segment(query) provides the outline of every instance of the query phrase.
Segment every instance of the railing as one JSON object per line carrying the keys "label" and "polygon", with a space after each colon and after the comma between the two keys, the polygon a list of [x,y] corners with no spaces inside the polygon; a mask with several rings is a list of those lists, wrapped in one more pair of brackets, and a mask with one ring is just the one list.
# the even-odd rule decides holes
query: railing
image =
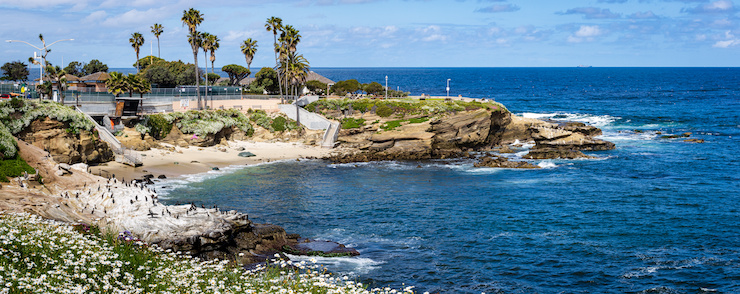
{"label": "railing", "polygon": [[[318,114],[306,110],[293,104],[280,104],[279,107],[280,111],[290,118],[298,121],[307,128],[313,130],[325,130],[322,140],[321,146],[327,148],[333,148],[338,137],[340,126],[339,122],[333,122]],[[296,117],[297,113],[301,118]]]}

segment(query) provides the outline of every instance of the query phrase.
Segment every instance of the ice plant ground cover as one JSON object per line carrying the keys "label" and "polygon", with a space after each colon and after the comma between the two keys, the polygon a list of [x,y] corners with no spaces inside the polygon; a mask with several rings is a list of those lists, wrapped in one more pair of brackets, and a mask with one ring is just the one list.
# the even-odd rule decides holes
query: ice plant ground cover
{"label": "ice plant ground cover", "polygon": [[294,262],[277,259],[268,265],[249,270],[245,270],[226,261],[204,261],[164,250],[129,238],[120,238],[112,233],[102,234],[93,228],[46,220],[32,214],[0,213],[0,293],[413,293],[413,286],[400,290],[387,288],[369,289],[364,285],[343,277],[335,277],[318,265]]}

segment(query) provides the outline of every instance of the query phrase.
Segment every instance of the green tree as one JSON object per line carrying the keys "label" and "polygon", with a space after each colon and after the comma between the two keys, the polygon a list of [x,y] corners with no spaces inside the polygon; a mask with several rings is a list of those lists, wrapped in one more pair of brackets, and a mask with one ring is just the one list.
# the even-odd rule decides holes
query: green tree
{"label": "green tree", "polygon": [[139,93],[141,98],[143,98],[143,94],[151,91],[151,87],[147,81],[138,75],[130,74],[124,79],[126,80],[125,85],[128,88],[126,89],[129,93],[130,98],[134,92]]}
{"label": "green tree", "polygon": [[[137,61],[139,65],[140,70],[143,71],[150,65],[159,61],[163,61],[165,60],[158,57],[152,56],[145,56]],[[134,67],[137,66],[135,62]]]}
{"label": "green tree", "polygon": [[136,32],[132,34],[130,39],[129,40],[129,41],[134,49],[135,50],[137,63],[136,62],[137,74],[140,70],[138,62],[139,58],[140,48],[144,43],[144,41],[145,41],[143,37],[139,32]]}
{"label": "green tree", "polygon": [[96,59],[92,59],[91,61],[83,66],[84,74],[88,75],[99,72],[108,72],[108,66],[105,64]]}
{"label": "green tree", "polygon": [[362,89],[361,85],[358,81],[354,79],[350,79],[350,80],[341,81],[337,82],[332,86],[330,90],[331,92],[332,93],[340,95],[344,95],[348,93],[355,93],[361,89]]}
{"label": "green tree", "polygon": [[156,56],[161,58],[160,45],[160,40],[159,38],[160,36],[163,32],[163,25],[156,23],[155,24],[151,26],[151,31],[155,36],[157,38],[158,48],[158,56]]}
{"label": "green tree", "polygon": [[326,93],[327,88],[327,84],[324,83],[317,80],[311,80],[306,82],[306,86],[312,93],[321,95]]}
{"label": "green tree", "polygon": [[12,62],[7,62],[0,68],[3,72],[3,76],[0,78],[1,80],[20,81],[27,81],[29,74],[29,70],[26,64],[20,61],[14,61]]}
{"label": "green tree", "polygon": [[241,51],[245,56],[246,61],[247,65],[247,70],[248,68],[251,72],[251,65],[253,58],[256,54],[258,45],[257,46],[257,41],[250,38],[246,39],[248,40],[244,40],[242,45],[241,46]]}
{"label": "green tree", "polygon": [[378,95],[382,95],[384,91],[384,88],[380,83],[376,82],[371,82],[371,83],[364,85],[363,84],[363,89],[366,93],[378,96]]}
{"label": "green tree", "polygon": [[[273,17],[268,18],[265,24],[265,27],[268,32],[272,30],[274,37],[274,46],[275,54],[276,68],[279,66],[278,55],[279,48],[277,42],[277,34],[278,30],[282,30],[282,19],[273,16]],[[277,81],[278,89],[281,99],[281,103],[283,98],[282,88],[280,79],[279,72],[277,73],[278,77]],[[262,70],[259,71],[262,72]],[[264,88],[267,89],[267,87]],[[269,91],[271,90],[266,90]]]}
{"label": "green tree", "polygon": [[51,64],[46,67],[47,76],[56,87],[59,93],[60,97],[60,103],[64,105],[65,96],[65,92],[67,89],[67,80],[65,76],[66,74],[64,70],[59,66],[52,66]]}
{"label": "green tree", "polygon": [[256,83],[256,87],[261,87],[270,94],[274,94],[279,92],[279,81],[277,73],[274,69],[267,67],[263,67],[255,76],[255,81],[252,83]]}
{"label": "green tree", "polygon": [[83,64],[79,62],[75,61],[73,61],[68,64],[68,66],[64,68],[64,71],[68,74],[79,77],[82,77],[84,74]]}
{"label": "green tree", "polygon": [[222,71],[227,73],[229,77],[229,84],[233,86],[237,85],[243,79],[247,77],[250,73],[249,69],[245,68],[242,66],[235,64],[230,64],[222,67]]}
{"label": "green tree", "polygon": [[211,85],[215,85],[215,84],[221,77],[220,75],[213,73],[207,73],[207,79]]}
{"label": "green tree", "polygon": [[112,93],[117,97],[121,94],[127,92],[129,87],[128,84],[128,80],[122,73],[118,72],[111,72],[108,80],[106,80],[106,85],[108,92]]}
{"label": "green tree", "polygon": [[[202,23],[204,19],[202,14],[197,10],[193,8],[188,9],[190,10],[184,10],[183,15],[181,19],[184,25],[188,27],[189,31],[189,35],[188,40],[191,46],[194,58],[194,64],[197,69],[198,67],[198,63],[197,56],[199,47],[199,37],[200,35],[197,31],[197,27]],[[197,93],[198,107],[200,109],[202,108],[201,103],[201,97],[199,89],[196,93]],[[199,77],[198,70],[194,70],[196,86],[199,85]]]}
{"label": "green tree", "polygon": [[162,60],[163,61],[157,61],[152,64],[148,66],[140,73],[144,79],[146,79],[149,83],[158,87],[167,88],[173,88],[177,86],[176,80],[177,74],[173,74],[170,68],[170,63]]}

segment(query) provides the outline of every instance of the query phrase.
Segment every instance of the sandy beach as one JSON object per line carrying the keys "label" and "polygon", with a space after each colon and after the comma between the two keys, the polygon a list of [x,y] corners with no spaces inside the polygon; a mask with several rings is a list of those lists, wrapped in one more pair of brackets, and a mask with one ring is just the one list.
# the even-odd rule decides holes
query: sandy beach
{"label": "sandy beach", "polygon": [[[120,180],[141,178],[148,173],[156,177],[162,175],[171,178],[187,174],[194,174],[206,172],[215,168],[221,168],[237,165],[248,165],[279,160],[309,158],[319,158],[327,155],[333,150],[314,146],[310,146],[294,142],[272,142],[230,141],[227,146],[198,147],[190,146],[185,148],[162,144],[163,148],[139,152],[142,156],[143,165],[138,167],[129,166],[114,161],[101,165],[90,167],[90,172],[96,175],[109,176],[114,176]],[[241,157],[237,154],[247,151],[256,155],[252,157]]]}

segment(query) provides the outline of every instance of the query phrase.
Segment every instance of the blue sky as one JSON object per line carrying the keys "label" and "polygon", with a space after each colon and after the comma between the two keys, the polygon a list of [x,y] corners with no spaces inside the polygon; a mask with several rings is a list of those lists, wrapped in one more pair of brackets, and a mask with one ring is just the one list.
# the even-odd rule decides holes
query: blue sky
{"label": "blue sky", "polygon": [[[71,38],[76,40],[54,44],[48,58],[54,64],[98,59],[112,67],[130,67],[135,61],[135,53],[128,40],[133,32],[141,32],[146,40],[140,56],[149,55],[151,43],[156,56],[156,39],[149,30],[153,23],[164,24],[164,32],[160,37],[162,57],[168,60],[194,61],[181,20],[183,10],[193,7],[204,13],[204,22],[198,29],[219,36],[221,45],[216,54],[216,67],[233,63],[247,65],[238,47],[245,38],[257,39],[259,48],[251,67],[270,66],[274,64],[272,48],[273,36],[264,29],[265,19],[275,16],[300,30],[303,39],[298,48],[314,67],[569,67],[582,64],[596,66],[740,66],[740,30],[739,7],[731,0],[592,0],[532,1],[495,0],[451,1],[423,0],[393,1],[371,0],[212,0],[208,1],[192,0],[0,0],[0,12],[4,17],[0,32],[4,39],[24,40],[40,46],[37,35],[42,32],[48,41]],[[34,49],[25,44],[1,42],[2,62],[17,60],[27,61]]]}

